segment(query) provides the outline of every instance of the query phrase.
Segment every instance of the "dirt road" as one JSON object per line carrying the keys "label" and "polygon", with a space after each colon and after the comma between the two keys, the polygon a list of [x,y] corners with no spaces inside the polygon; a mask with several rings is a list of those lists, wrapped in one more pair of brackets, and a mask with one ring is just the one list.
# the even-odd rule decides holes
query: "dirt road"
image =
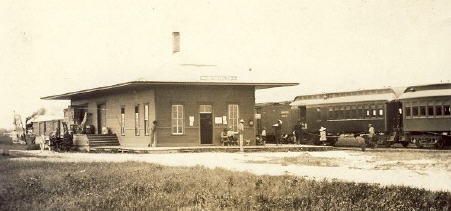
{"label": "dirt road", "polygon": [[229,153],[181,153],[159,154],[115,154],[93,153],[61,153],[33,151],[19,151],[32,156],[17,157],[12,159],[35,161],[64,162],[120,162],[133,161],[154,163],[171,166],[193,166],[200,165],[211,168],[222,168],[237,171],[247,171],[255,174],[282,175],[293,175],[317,179],[337,179],[343,181],[349,181],[367,183],[378,183],[384,185],[401,185],[436,190],[451,191],[451,152],[444,151],[428,152],[392,152],[368,151],[364,152],[352,151],[299,152]]}

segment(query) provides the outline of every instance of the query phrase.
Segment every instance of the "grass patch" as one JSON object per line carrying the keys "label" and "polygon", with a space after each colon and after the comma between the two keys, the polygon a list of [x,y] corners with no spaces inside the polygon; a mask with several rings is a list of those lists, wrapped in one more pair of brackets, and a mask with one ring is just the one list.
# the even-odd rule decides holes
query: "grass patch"
{"label": "grass patch", "polygon": [[316,210],[320,209],[375,210],[445,209],[451,205],[451,194],[447,192],[433,192],[420,189],[405,187],[382,187],[377,185],[349,183],[334,181],[317,181],[291,176],[258,176],[247,173],[240,173],[219,169],[212,170],[202,167],[165,167],[158,165],[137,162],[117,163],[61,163],[21,161],[6,159],[0,159],[0,210],[98,209],[186,209],[222,209],[226,208],[239,209],[291,209]]}

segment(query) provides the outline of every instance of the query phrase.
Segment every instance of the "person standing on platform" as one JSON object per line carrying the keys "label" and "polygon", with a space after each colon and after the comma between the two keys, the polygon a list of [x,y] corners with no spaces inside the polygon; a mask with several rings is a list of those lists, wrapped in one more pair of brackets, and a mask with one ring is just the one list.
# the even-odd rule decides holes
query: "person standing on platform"
{"label": "person standing on platform", "polygon": [[244,152],[243,144],[244,140],[244,121],[245,120],[241,119],[239,124],[238,124],[239,140],[240,152]]}
{"label": "person standing on platform", "polygon": [[296,144],[301,144],[302,138],[302,125],[300,120],[299,120],[296,125],[295,125],[293,129],[296,140]]}
{"label": "person standing on platform", "polygon": [[375,138],[375,128],[371,125],[373,124],[369,124],[368,127],[369,127],[368,132],[369,142],[371,147],[374,148],[375,146],[374,140]]}
{"label": "person standing on platform", "polygon": [[157,121],[155,121],[157,120],[153,121],[153,125],[151,126],[150,133],[150,141],[148,145],[148,147],[156,147],[156,133]]}
{"label": "person standing on platform", "polygon": [[275,137],[276,145],[279,145],[281,136],[282,121],[280,120],[278,120],[276,124],[273,125],[275,133]]}
{"label": "person standing on platform", "polygon": [[266,142],[266,127],[263,127],[263,129],[261,133],[261,139],[264,146]]}
{"label": "person standing on platform", "polygon": [[326,128],[322,126],[321,127],[319,130],[320,134],[320,139],[319,139],[321,144],[326,145],[327,137],[327,135]]}

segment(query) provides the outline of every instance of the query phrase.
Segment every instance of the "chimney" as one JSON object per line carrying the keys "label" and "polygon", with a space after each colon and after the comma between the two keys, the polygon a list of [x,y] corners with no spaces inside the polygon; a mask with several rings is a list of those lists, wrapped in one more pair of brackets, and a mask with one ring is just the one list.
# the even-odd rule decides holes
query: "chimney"
{"label": "chimney", "polygon": [[173,53],[181,52],[180,51],[180,32],[174,32],[172,33],[173,43]]}

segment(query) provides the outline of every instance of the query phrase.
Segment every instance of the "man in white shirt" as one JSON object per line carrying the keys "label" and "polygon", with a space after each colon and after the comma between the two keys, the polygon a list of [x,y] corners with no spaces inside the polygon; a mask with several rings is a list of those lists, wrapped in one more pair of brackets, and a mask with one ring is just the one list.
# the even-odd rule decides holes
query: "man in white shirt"
{"label": "man in white shirt", "polygon": [[239,139],[240,151],[243,152],[244,150],[243,146],[244,138],[244,121],[245,120],[241,119],[239,124],[238,125]]}

